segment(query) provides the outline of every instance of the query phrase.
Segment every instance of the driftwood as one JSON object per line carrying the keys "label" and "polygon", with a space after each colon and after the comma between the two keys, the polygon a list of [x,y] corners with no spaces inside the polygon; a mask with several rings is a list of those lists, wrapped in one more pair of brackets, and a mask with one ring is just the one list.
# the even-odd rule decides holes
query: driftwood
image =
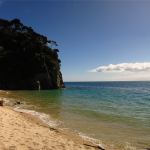
{"label": "driftwood", "polygon": [[87,144],[82,144],[90,147],[92,147],[102,150],[106,150],[104,149],[103,148],[99,146],[95,146]]}

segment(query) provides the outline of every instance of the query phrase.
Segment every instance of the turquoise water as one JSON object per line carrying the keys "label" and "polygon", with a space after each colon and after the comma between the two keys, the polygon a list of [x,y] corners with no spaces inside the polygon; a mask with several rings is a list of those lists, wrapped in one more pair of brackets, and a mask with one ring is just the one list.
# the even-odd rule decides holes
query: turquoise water
{"label": "turquoise water", "polygon": [[15,97],[8,100],[13,101],[19,100],[27,102],[25,104],[15,108],[19,110],[25,111],[38,116],[44,121],[50,125],[60,127],[58,128],[66,129],[77,134],[81,136],[85,139],[105,147],[105,145],[116,147],[119,149],[143,149],[150,148],[150,82],[65,82],[66,89],[62,90],[52,90],[30,91],[10,91],[8,92]]}

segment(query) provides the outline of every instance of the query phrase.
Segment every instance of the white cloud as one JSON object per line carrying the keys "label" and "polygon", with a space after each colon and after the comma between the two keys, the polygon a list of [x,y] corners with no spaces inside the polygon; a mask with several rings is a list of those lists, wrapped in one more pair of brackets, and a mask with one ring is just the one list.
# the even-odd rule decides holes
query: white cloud
{"label": "white cloud", "polygon": [[111,64],[108,66],[102,66],[97,68],[90,71],[88,72],[106,72],[121,73],[139,73],[150,72],[150,62],[146,62],[142,63],[124,63],[115,65]]}
{"label": "white cloud", "polygon": [[0,7],[3,3],[2,0],[0,0]]}

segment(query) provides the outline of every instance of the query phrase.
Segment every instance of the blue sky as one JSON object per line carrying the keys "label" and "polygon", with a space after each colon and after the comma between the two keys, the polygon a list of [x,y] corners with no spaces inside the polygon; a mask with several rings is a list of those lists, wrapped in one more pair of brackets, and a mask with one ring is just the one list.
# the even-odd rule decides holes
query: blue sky
{"label": "blue sky", "polygon": [[0,18],[9,20],[13,20],[15,18],[19,18],[24,25],[32,27],[36,32],[46,36],[49,40],[53,40],[57,42],[59,51],[59,57],[62,62],[61,70],[64,81],[125,81],[146,80],[150,80],[150,7],[150,1],[122,0],[113,0],[79,1],[62,1],[64,0],[56,1],[34,1],[25,1],[0,0]]}

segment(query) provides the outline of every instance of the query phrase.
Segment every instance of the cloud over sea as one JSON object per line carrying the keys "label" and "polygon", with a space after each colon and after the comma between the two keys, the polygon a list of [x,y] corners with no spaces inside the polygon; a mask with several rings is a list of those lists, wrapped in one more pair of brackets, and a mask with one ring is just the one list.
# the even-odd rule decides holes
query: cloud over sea
{"label": "cloud over sea", "polygon": [[105,72],[118,73],[141,73],[150,72],[150,62],[138,63],[138,62],[136,63],[123,63],[117,64],[115,65],[111,64],[107,66],[101,66],[97,68],[92,70],[87,70],[90,72],[103,72],[107,73]]}

